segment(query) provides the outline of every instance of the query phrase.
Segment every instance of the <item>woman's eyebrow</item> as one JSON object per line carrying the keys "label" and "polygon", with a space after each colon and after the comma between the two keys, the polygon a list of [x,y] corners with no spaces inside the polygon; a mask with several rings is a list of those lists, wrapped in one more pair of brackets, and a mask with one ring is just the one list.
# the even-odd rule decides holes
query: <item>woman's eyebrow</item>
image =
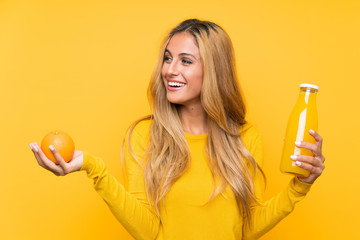
{"label": "woman's eyebrow", "polygon": [[[179,56],[190,56],[197,60],[197,59],[193,54],[187,53],[180,53]],[[172,55],[170,51],[167,49],[165,49],[165,53],[170,53],[168,54]]]}
{"label": "woman's eyebrow", "polygon": [[190,56],[194,58],[195,59],[197,59],[195,56],[189,53],[180,53],[179,56]]}

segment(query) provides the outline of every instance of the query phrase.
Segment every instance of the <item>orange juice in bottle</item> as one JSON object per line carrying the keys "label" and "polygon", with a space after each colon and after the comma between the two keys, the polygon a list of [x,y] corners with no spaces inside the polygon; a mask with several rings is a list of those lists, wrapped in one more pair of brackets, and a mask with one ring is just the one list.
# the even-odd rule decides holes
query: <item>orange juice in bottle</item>
{"label": "orange juice in bottle", "polygon": [[318,128],[318,117],[316,103],[316,97],[319,87],[315,85],[309,84],[300,84],[300,91],[298,99],[292,111],[288,121],[282,155],[280,168],[281,172],[295,174],[303,177],[307,177],[310,173],[306,170],[299,167],[295,164],[295,161],[291,160],[290,155],[302,155],[313,156],[312,151],[303,148],[299,148],[295,146],[295,141],[303,141],[313,143],[315,143],[315,139],[309,133],[310,128],[311,129],[317,132]]}

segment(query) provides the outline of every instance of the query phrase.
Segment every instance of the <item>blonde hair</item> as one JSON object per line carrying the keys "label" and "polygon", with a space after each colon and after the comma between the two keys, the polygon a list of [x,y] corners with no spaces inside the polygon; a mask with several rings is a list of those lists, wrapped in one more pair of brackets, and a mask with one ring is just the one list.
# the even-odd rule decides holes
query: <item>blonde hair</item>
{"label": "blonde hair", "polygon": [[[145,187],[150,204],[154,207],[160,218],[159,204],[176,180],[180,178],[189,167],[190,159],[190,152],[179,117],[176,106],[167,100],[167,91],[162,79],[161,72],[165,50],[171,38],[176,34],[182,32],[190,33],[194,38],[199,49],[203,65],[203,82],[201,92],[201,101],[208,117],[208,134],[206,146],[206,151],[208,158],[208,163],[212,172],[213,180],[213,190],[209,200],[210,201],[225,190],[228,184],[232,188],[239,210],[243,217],[249,223],[251,218],[250,209],[252,203],[256,203],[253,180],[258,170],[263,173],[252,156],[244,145],[241,138],[240,127],[246,123],[245,116],[246,110],[237,79],[235,67],[234,53],[231,41],[226,32],[219,26],[211,22],[192,19],[182,22],[169,33],[162,44],[159,58],[148,87],[148,95],[153,114],[137,121],[131,126],[129,134],[129,149],[135,159],[135,155],[132,151],[130,138],[135,125],[145,119],[152,119],[150,130],[150,138],[146,154],[146,163],[144,169]],[[220,180],[220,185],[216,186],[216,179]]]}

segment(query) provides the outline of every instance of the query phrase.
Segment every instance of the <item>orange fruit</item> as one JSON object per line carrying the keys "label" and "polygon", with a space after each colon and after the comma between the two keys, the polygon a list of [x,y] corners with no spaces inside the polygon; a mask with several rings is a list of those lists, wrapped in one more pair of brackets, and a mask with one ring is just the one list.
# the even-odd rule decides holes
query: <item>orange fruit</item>
{"label": "orange fruit", "polygon": [[56,130],[58,131],[53,131],[47,134],[43,139],[41,144],[41,148],[47,158],[54,162],[56,164],[58,164],[53,154],[49,148],[50,145],[53,145],[55,148],[60,154],[66,162],[69,162],[72,158],[75,150],[75,146],[73,141],[71,137],[69,135],[62,131]]}

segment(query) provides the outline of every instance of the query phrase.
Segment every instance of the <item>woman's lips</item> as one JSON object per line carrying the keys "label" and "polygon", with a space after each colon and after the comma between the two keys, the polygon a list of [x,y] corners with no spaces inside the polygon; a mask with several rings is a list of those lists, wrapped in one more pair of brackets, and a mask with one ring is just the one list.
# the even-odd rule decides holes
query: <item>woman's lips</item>
{"label": "woman's lips", "polygon": [[185,83],[177,81],[171,80],[169,80],[168,83],[168,90],[172,91],[176,91],[181,89],[185,87],[186,85]]}

